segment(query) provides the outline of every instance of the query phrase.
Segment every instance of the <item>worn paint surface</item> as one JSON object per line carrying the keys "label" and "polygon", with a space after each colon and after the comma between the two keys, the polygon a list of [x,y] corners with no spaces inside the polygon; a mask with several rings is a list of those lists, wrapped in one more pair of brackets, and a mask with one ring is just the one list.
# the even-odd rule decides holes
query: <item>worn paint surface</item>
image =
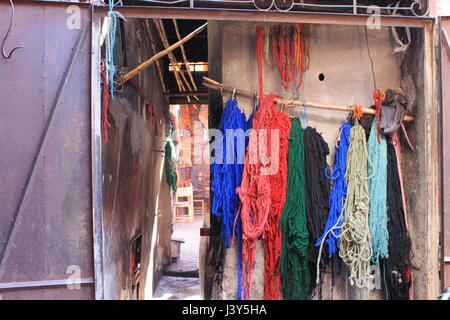
{"label": "worn paint surface", "polygon": [[[109,140],[103,146],[103,181],[105,261],[105,299],[133,299],[131,262],[131,241],[138,234],[142,233],[141,279],[138,295],[140,299],[151,296],[152,288],[145,288],[146,283],[154,287],[162,272],[162,266],[169,261],[171,228],[170,196],[163,169],[163,154],[157,150],[163,150],[166,135],[167,101],[163,94],[155,64],[154,65],[139,74],[135,79],[142,92],[156,109],[156,133],[154,123],[149,117],[143,101],[135,87],[129,84],[125,84],[124,91],[118,94],[116,99],[110,102],[109,120],[112,125],[108,132]],[[149,57],[151,51],[147,33],[149,32],[148,25],[137,19],[129,19],[119,31],[116,47],[116,60],[126,68],[131,68]],[[157,233],[153,260],[150,256],[152,243],[152,234],[155,229]],[[154,270],[155,281],[149,281],[146,270]],[[149,265],[154,261],[154,267],[149,269]]]}
{"label": "worn paint surface", "polygon": [[[351,105],[355,104],[372,105],[373,77],[363,27],[314,25],[311,28],[311,63],[309,69],[304,75],[304,84],[298,92],[291,90],[287,91],[280,85],[279,74],[265,67],[264,84],[266,93],[272,92],[287,97],[327,104],[336,104]],[[255,23],[222,22],[223,43],[222,70],[222,84],[250,91],[257,91],[258,77],[255,55]],[[402,83],[401,68],[402,62],[399,55],[393,55],[394,44],[388,28],[379,30],[368,30],[368,37],[371,56],[373,57],[375,77],[378,88],[384,90],[389,88],[398,89],[403,84],[405,91],[407,86]],[[408,204],[411,205],[411,232],[415,238],[415,260],[426,259],[426,244],[427,234],[421,220],[426,207],[421,210],[420,202],[415,207],[416,195],[422,199],[426,198],[426,186],[415,183],[417,176],[425,178],[425,148],[419,148],[414,157],[408,152],[404,152],[403,160],[416,168],[414,176],[406,175],[405,181]],[[331,163],[340,126],[348,115],[342,112],[307,109],[308,123],[322,133],[332,150],[327,162]],[[331,285],[332,280],[330,274],[326,274],[323,290],[323,299],[381,299],[381,291],[368,292],[364,290],[356,290],[349,285],[345,274],[334,278],[335,286]],[[237,259],[236,250],[227,250],[225,262],[223,298],[234,299],[236,290]],[[253,298],[260,299],[263,295],[264,254],[262,244],[259,244],[255,269]],[[419,285],[415,289],[417,298],[426,298],[424,289],[427,271],[425,263],[414,272]],[[419,131],[426,126],[424,118],[418,118],[415,138],[418,145],[426,143],[426,137]],[[251,101],[238,97],[239,105],[249,114],[253,106]],[[418,49],[419,60],[414,77],[420,77],[423,56],[419,45]],[[420,91],[423,86],[423,79],[414,79]],[[290,115],[297,116],[303,112],[303,108],[299,108]],[[421,96],[414,98],[423,101],[425,93],[421,92]],[[320,81],[318,75],[322,73],[326,79]]]}
{"label": "worn paint surface", "polygon": [[[90,28],[85,36],[54,113],[53,120],[46,136],[20,210],[15,218],[16,209],[29,172],[33,164],[33,154],[38,151],[38,144],[50,115],[58,87],[63,79],[78,36],[90,22],[90,12],[85,8],[80,10],[80,29],[68,29],[67,23],[66,5],[16,3],[14,26],[6,43],[8,49],[21,42],[25,47],[15,52],[10,60],[0,59],[0,107],[1,111],[0,124],[0,179],[2,183],[0,190],[0,244],[5,254],[0,266],[0,293],[3,299],[92,299],[94,294],[92,243],[90,126]],[[50,280],[64,280],[74,277],[86,278],[90,283],[71,290],[64,286],[52,286]],[[3,1],[0,5],[0,30],[6,30],[9,22],[9,3]],[[30,281],[40,284],[39,289],[26,287]],[[8,289],[12,282],[16,282],[17,290]],[[14,224],[11,235],[7,240],[10,228]]]}

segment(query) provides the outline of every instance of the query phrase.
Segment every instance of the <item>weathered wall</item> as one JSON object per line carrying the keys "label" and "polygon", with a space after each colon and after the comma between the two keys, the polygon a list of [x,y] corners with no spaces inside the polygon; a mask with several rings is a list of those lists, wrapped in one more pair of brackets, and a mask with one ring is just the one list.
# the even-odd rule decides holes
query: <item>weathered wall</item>
{"label": "weathered wall", "polygon": [[[311,25],[311,61],[309,69],[304,73],[304,84],[298,92],[293,89],[286,90],[281,86],[278,72],[265,67],[264,80],[265,93],[271,92],[287,97],[327,104],[354,105],[352,104],[373,105],[372,94],[374,87],[371,66],[365,34],[364,27],[320,25]],[[250,23],[220,22],[223,54],[222,59],[222,81],[225,85],[251,91],[258,91],[258,74],[255,56],[255,23]],[[388,28],[377,30],[367,30],[370,53],[374,62],[375,81],[379,89],[399,89],[401,81],[401,57],[393,54],[394,44]],[[345,121],[347,114],[342,112],[307,109],[309,124],[323,134],[331,149],[336,142],[341,124]],[[382,296],[380,290],[369,293],[365,290],[356,290],[349,285],[344,271],[343,275],[334,278],[335,286],[331,286],[330,273],[326,274],[323,290],[323,299],[376,299]],[[237,266],[237,250],[227,250],[223,280],[223,299],[235,299]],[[259,243],[255,271],[253,277],[253,298],[258,299],[263,298],[263,289],[264,255],[262,243]],[[254,103],[244,98],[238,98],[239,104],[249,116]],[[409,203],[411,203],[413,195],[408,189],[410,184],[418,178],[407,176],[405,181]],[[426,234],[414,232],[416,247],[426,239]],[[424,150],[419,149],[412,162],[423,160]],[[419,215],[420,208],[412,207],[412,220]],[[290,114],[296,116],[303,112],[303,108],[298,108]],[[424,177],[425,171],[419,168],[415,172]],[[331,164],[334,153],[333,149],[327,161]],[[418,133],[418,144],[426,138]],[[424,189],[418,188],[420,197],[424,196]],[[419,126],[424,127],[423,119],[418,118]],[[318,74],[323,74],[325,79],[320,82]],[[424,271],[419,271],[419,284]],[[411,156],[407,152],[403,158],[407,159]],[[416,287],[419,298],[421,287]],[[422,249],[416,255],[420,256],[424,254]]]}
{"label": "weathered wall", "polygon": [[[225,250],[224,244],[220,237],[220,228],[218,220],[216,216],[212,214],[206,214],[203,227],[210,228],[210,232],[209,236],[201,237],[200,244],[200,278],[202,297],[207,300],[222,299],[222,284],[223,266]],[[222,55],[227,53],[223,52],[222,39],[222,22],[216,21],[208,21],[208,26],[207,30],[208,34],[208,75],[212,78],[218,81],[222,81]],[[217,90],[208,90],[208,120],[209,128],[219,128],[220,120],[222,113],[222,98]],[[214,179],[210,170],[210,182]],[[210,195],[210,199],[214,198],[212,189]]]}
{"label": "weathered wall", "polygon": [[[168,104],[163,94],[156,67],[154,65],[141,73],[135,78],[141,89],[142,94],[146,96],[157,109],[156,134],[154,124],[149,118],[143,101],[135,87],[129,84],[125,85],[123,92],[119,93],[116,99],[111,101],[109,119],[112,125],[108,132],[109,141],[103,145],[104,213],[105,279],[105,299],[130,299],[132,275],[131,268],[131,241],[137,234],[142,233],[142,247],[141,274],[139,298],[144,298],[144,293],[151,294],[152,288],[145,290],[145,283],[154,286],[162,272],[162,265],[168,262],[169,256],[171,231],[170,220],[170,197],[168,187],[165,181],[163,166],[164,154],[158,151],[164,150],[166,127],[166,119]],[[140,20],[132,19],[125,22],[125,33],[119,37],[116,46],[116,60],[120,66],[124,64],[130,69],[149,57],[152,51],[148,42],[148,28]],[[154,271],[155,279],[147,279],[147,268]],[[149,256],[154,252],[155,265],[149,266],[153,259]],[[152,243],[157,244],[153,251],[151,249]],[[156,229],[159,234],[151,236]]]}

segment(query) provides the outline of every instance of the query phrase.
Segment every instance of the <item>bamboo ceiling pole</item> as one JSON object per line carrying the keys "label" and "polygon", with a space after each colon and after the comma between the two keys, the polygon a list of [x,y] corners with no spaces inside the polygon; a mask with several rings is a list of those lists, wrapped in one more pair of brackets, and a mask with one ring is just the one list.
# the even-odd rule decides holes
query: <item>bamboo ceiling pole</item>
{"label": "bamboo ceiling pole", "polygon": [[[180,46],[183,58],[186,68],[188,74],[192,83],[193,87],[193,91],[197,91],[197,87],[190,69],[190,64],[187,58],[183,43],[182,45]],[[181,34],[180,34],[178,26],[177,21],[176,19],[172,19],[178,40],[181,40]]]}
{"label": "bamboo ceiling pole", "polygon": [[[354,110],[352,106],[338,105],[330,105],[304,101],[304,102],[291,99],[278,99],[277,102],[289,106],[304,106],[313,108],[333,110],[350,112]],[[235,90],[235,88],[227,87],[220,83],[214,80],[207,77],[203,77],[203,85],[210,88],[221,90],[231,93]],[[244,96],[253,99],[256,94],[251,92],[237,89],[236,92],[239,96]],[[376,110],[372,108],[365,107],[361,108],[364,113],[371,114],[375,114]],[[414,121],[414,117],[407,115],[405,115],[403,120],[409,122]]]}
{"label": "bamboo ceiling pole", "polygon": [[204,24],[185,37],[179,41],[173,44],[166,49],[156,54],[148,60],[144,62],[134,69],[129,72],[123,76],[123,81],[125,82],[137,75],[141,71],[145,69],[160,58],[166,55],[183,44],[187,42],[207,28],[207,23]]}

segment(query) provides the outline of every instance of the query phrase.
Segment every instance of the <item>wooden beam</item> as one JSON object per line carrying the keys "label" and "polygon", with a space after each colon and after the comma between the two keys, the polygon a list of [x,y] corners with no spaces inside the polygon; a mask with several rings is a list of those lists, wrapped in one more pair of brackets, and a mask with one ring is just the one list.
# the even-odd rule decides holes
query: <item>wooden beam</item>
{"label": "wooden beam", "polygon": [[[313,102],[301,101],[290,99],[283,98],[276,100],[279,104],[284,104],[287,106],[304,106],[314,108],[332,110],[349,112],[353,111],[353,107],[344,105],[336,105],[322,104]],[[203,85],[210,88],[225,91],[231,93],[235,91],[237,95],[246,97],[251,99],[255,99],[255,93],[225,86],[214,80],[207,77],[203,77]],[[375,114],[376,110],[372,108],[368,107],[363,107],[362,110],[364,113],[371,114]],[[413,121],[414,117],[407,115],[404,116],[404,121]]]}
{"label": "wooden beam", "polygon": [[205,30],[207,26],[207,22],[201,26],[185,37],[179,41],[173,44],[166,49],[156,54],[152,57],[146,61],[140,64],[140,65],[123,76],[123,83],[129,80],[138,74],[138,73],[147,68],[156,61],[162,57],[168,54],[172,51],[190,40],[198,34]]}

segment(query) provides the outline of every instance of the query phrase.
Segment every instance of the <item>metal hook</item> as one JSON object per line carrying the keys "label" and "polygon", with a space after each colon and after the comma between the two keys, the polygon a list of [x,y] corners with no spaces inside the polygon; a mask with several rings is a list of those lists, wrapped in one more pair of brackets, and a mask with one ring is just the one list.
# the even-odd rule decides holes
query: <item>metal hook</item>
{"label": "metal hook", "polygon": [[10,59],[13,53],[17,50],[24,47],[24,45],[23,44],[16,47],[11,50],[9,54],[7,54],[6,55],[4,45],[5,47],[5,42],[11,30],[15,14],[15,10],[13,0],[8,0],[10,1],[11,9],[11,17],[9,26],[7,31],[3,39],[2,44],[2,54],[5,59]]}
{"label": "metal hook", "polygon": [[235,95],[237,90],[235,87],[233,90],[232,96],[232,100],[235,100]]}

